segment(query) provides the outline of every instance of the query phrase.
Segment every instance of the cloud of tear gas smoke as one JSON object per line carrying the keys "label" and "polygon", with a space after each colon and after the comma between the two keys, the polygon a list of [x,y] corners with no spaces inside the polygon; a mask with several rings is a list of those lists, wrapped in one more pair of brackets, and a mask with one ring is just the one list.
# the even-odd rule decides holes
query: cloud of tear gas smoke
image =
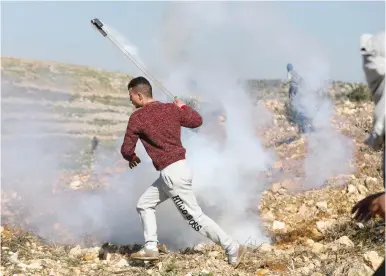
{"label": "cloud of tear gas smoke", "polygon": [[125,49],[135,60],[141,68],[146,69],[145,66],[144,62],[142,60],[139,55],[139,49],[126,38],[118,31],[110,25],[104,24],[104,29]]}
{"label": "cloud of tear gas smoke", "polygon": [[353,157],[354,149],[354,145],[352,139],[343,135],[332,124],[334,109],[333,103],[328,97],[328,90],[331,84],[329,76],[329,66],[328,61],[322,54],[316,55],[314,54],[307,59],[299,61],[298,66],[295,65],[295,68],[304,80],[304,84],[294,99],[294,108],[304,114],[314,128],[314,132],[307,134],[307,155],[304,164],[306,179],[303,185],[303,189],[316,188],[321,187],[330,177],[342,174],[352,173],[355,169],[350,163]]}
{"label": "cloud of tear gas smoke", "polygon": [[[123,173],[114,172],[110,175],[107,169],[112,169],[121,158],[119,151],[121,140],[117,141],[113,151],[106,146],[107,142],[101,140],[93,162],[90,154],[91,138],[80,138],[73,134],[74,129],[70,129],[70,133],[63,127],[63,121],[56,120],[64,115],[57,110],[53,110],[50,102],[66,104],[68,99],[51,96],[51,101],[41,105],[39,95],[36,99],[28,98],[18,102],[17,97],[37,94],[32,88],[24,92],[12,85],[2,85],[2,191],[14,195],[11,201],[2,200],[2,211],[11,209],[14,214],[2,223],[15,223],[52,241],[63,242],[81,242],[85,235],[90,235],[100,242],[105,241],[130,242],[142,240],[141,226],[135,208],[137,198],[145,189],[147,184],[152,182],[156,174],[151,168],[150,160],[146,157],[143,147],[139,144],[138,151],[145,164],[134,171],[129,171],[126,167]],[[73,175],[80,172],[82,176],[87,176],[112,183],[108,188],[72,190],[65,187],[64,183],[72,182]],[[55,95],[55,92],[46,91],[44,95]],[[66,118],[65,123],[71,124],[71,118]],[[76,159],[87,159],[82,162]]]}
{"label": "cloud of tear gas smoke", "polygon": [[265,53],[262,46],[277,49],[278,56],[272,58],[283,60],[282,67],[284,76],[287,62],[293,62],[300,71],[307,83],[300,101],[305,108],[304,113],[314,121],[316,132],[308,137],[308,155],[305,161],[306,178],[305,188],[313,188],[320,187],[326,179],[337,174],[350,172],[349,162],[353,152],[352,142],[330,126],[333,113],[331,101],[319,95],[319,88],[325,89],[329,79],[329,67],[328,60],[321,46],[289,25],[284,16],[277,12],[268,3],[206,3],[195,3],[171,3],[168,11],[160,40],[162,63],[169,73],[166,84],[172,91],[188,91],[187,84],[193,78],[197,84],[196,95],[211,102],[221,105],[227,116],[226,129],[227,141],[222,149],[215,148],[216,142],[198,133],[184,140],[188,153],[188,159],[195,173],[194,185],[198,196],[210,214],[213,209],[213,218],[221,224],[228,232],[241,240],[246,239],[250,236],[258,240],[261,236],[258,229],[256,218],[247,211],[258,201],[258,188],[263,189],[266,183],[257,183],[253,176],[265,169],[271,160],[269,155],[261,146],[255,135],[252,121],[253,107],[249,98],[236,81],[254,75],[253,68],[259,64],[259,56]]}
{"label": "cloud of tear gas smoke", "polygon": [[[163,72],[163,84],[178,96],[196,95],[210,104],[201,106],[201,113],[204,118],[204,125],[199,132],[183,131],[183,141],[187,151],[188,161],[194,172],[194,189],[204,211],[230,234],[241,242],[250,241],[258,243],[266,239],[259,229],[259,221],[255,212],[261,192],[270,184],[256,181],[257,174],[269,168],[273,161],[273,153],[264,149],[255,133],[256,122],[269,124],[272,115],[261,104],[256,108],[238,80],[254,76],[253,68],[260,66],[259,58],[267,47],[278,49],[272,62],[279,63],[285,77],[286,62],[292,62],[314,88],[328,77],[328,62],[319,46],[310,39],[292,29],[283,15],[266,2],[203,2],[185,3],[170,3],[161,30],[156,50],[160,59],[149,65],[159,68],[156,73]],[[124,243],[143,242],[141,222],[136,212],[136,201],[158,176],[139,141],[136,152],[144,161],[137,168],[104,176],[105,169],[121,159],[119,151],[123,138],[116,140],[115,152],[111,153],[102,142],[97,151],[91,173],[107,179],[110,187],[96,190],[73,191],[52,195],[52,182],[56,180],[61,169],[57,162],[66,150],[80,150],[69,140],[59,141],[60,147],[54,147],[53,141],[37,144],[30,140],[12,140],[12,144],[3,144],[3,160],[24,156],[8,163],[9,167],[16,166],[15,175],[24,176],[24,183],[18,187],[29,198],[23,202],[37,215],[51,209],[51,217],[44,216],[44,221],[37,216],[30,218],[30,222],[40,234],[49,237],[57,232],[51,228],[56,221],[78,239],[85,234],[95,235],[98,240]],[[319,98],[312,88],[305,98],[306,113],[313,118],[317,131],[309,137],[309,152],[305,163],[307,174],[313,181],[308,187],[319,186],[319,182],[334,173],[342,173],[343,165],[351,154],[350,144],[341,137],[330,125],[332,106],[328,100]],[[171,202],[167,201],[157,208],[157,220],[160,242],[176,247],[191,245],[205,239],[189,228]],[[219,109],[226,115],[225,129],[219,128],[213,112]],[[167,98],[155,87],[157,99]],[[129,50],[141,60],[134,45]],[[114,31],[124,44],[124,38]],[[40,128],[36,126],[33,131],[40,132]],[[190,87],[194,83],[194,92]]]}
{"label": "cloud of tear gas smoke", "polygon": [[305,181],[304,188],[317,188],[323,185],[328,178],[341,174],[346,174],[351,173],[356,169],[349,164],[353,157],[354,149],[353,141],[338,131],[332,124],[334,109],[333,103],[327,96],[327,91],[330,85],[328,70],[328,64],[322,59],[308,60],[308,64],[300,66],[301,70],[300,74],[304,77],[305,83],[295,98],[294,103],[295,108],[304,113],[304,115],[310,119],[315,131],[308,134],[307,145],[307,154],[304,165],[307,179]]}

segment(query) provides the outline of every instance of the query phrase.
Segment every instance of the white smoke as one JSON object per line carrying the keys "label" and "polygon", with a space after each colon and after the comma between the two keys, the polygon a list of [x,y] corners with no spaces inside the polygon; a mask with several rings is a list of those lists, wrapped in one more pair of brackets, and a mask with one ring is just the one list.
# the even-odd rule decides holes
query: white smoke
{"label": "white smoke", "polygon": [[131,42],[126,38],[118,31],[110,25],[104,24],[103,28],[105,29],[110,36],[109,37],[113,38],[115,43],[117,41],[119,46],[123,46],[123,49],[129,53],[134,59],[134,62],[138,64],[140,69],[141,68],[146,69],[144,63],[140,57],[139,53],[139,49]]}
{"label": "white smoke", "polygon": [[355,168],[351,166],[349,161],[353,159],[354,145],[352,139],[343,135],[338,129],[334,128],[332,121],[334,113],[334,107],[332,102],[327,96],[327,91],[331,84],[329,76],[329,67],[327,61],[319,57],[312,57],[306,63],[300,64],[300,74],[305,82],[294,99],[294,107],[305,115],[311,123],[315,130],[307,135],[307,155],[304,164],[306,175],[306,180],[303,184],[304,188],[320,188],[330,177],[354,172]]}
{"label": "white smoke", "polygon": [[[256,107],[238,80],[256,76],[253,70],[267,47],[277,49],[277,55],[272,58],[272,63],[285,72],[285,64],[290,60],[309,83],[311,92],[328,78],[328,61],[318,45],[289,26],[282,13],[275,11],[268,2],[195,2],[191,3],[170,3],[163,22],[155,51],[160,60],[153,60],[149,66],[157,73],[162,72],[163,84],[178,96],[196,95],[211,104],[200,110],[204,118],[204,124],[200,132],[183,131],[183,143],[187,150],[187,159],[194,173],[193,188],[204,211],[227,232],[242,243],[248,239],[259,243],[266,240],[261,231],[256,210],[262,192],[270,183],[256,181],[257,175],[269,168],[274,160],[273,152],[264,149],[255,132],[256,120],[267,125],[273,116],[261,104]],[[39,213],[50,207],[54,217],[43,221],[32,218],[32,223],[39,233],[49,236],[51,222],[56,221],[68,229],[79,238],[85,234],[95,235],[99,240],[126,243],[143,242],[142,226],[136,211],[136,202],[140,196],[159,176],[139,141],[136,150],[143,162],[134,169],[106,176],[110,184],[108,188],[82,192],[76,191],[53,197],[50,192],[52,180],[56,178],[59,169],[54,156],[42,164],[46,144],[33,145],[31,140],[11,143],[8,151],[3,157],[19,156],[28,149],[33,160],[27,164],[28,159],[21,159],[19,164],[11,163],[18,168],[17,173],[25,174],[30,187],[35,187],[34,197],[25,201],[27,206],[36,208],[32,212]],[[306,113],[313,119],[317,131],[309,137],[310,151],[304,165],[309,177],[315,179],[313,186],[335,173],[340,173],[336,169],[350,158],[351,148],[346,142],[337,143],[342,137],[331,128],[330,120],[332,113],[331,103],[327,100],[320,101],[314,92],[303,98]],[[179,248],[206,240],[186,225],[173,203],[169,201],[160,205],[157,210],[157,220],[160,242]],[[123,138],[117,140],[114,154],[104,148],[103,142],[95,158],[93,173],[101,174],[108,164],[113,164],[122,158],[119,151]],[[137,48],[109,25],[108,30],[144,65]],[[217,128],[217,118],[210,113],[220,108],[227,118],[225,129]],[[65,147],[56,147],[58,156],[63,156]],[[165,95],[156,90],[156,99],[166,99]],[[52,177],[47,177],[47,171],[53,171]],[[190,86],[192,82],[196,84],[193,92]],[[39,172],[33,169],[39,164]],[[218,134],[221,139],[213,139]],[[25,188],[25,183],[18,188]]]}

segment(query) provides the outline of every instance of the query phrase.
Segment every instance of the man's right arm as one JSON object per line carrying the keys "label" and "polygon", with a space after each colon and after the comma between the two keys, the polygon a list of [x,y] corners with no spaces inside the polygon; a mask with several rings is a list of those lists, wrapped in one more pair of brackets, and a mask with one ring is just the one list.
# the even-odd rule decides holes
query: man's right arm
{"label": "man's right arm", "polygon": [[202,116],[196,111],[194,109],[187,105],[183,105],[180,107],[178,107],[180,116],[180,120],[181,126],[188,128],[196,128],[201,126],[203,122]]}
{"label": "man's right arm", "polygon": [[121,153],[124,159],[130,162],[134,161],[137,157],[135,153],[135,150],[136,144],[139,138],[138,133],[138,121],[136,117],[132,114],[129,119],[125,134],[123,143],[121,147]]}

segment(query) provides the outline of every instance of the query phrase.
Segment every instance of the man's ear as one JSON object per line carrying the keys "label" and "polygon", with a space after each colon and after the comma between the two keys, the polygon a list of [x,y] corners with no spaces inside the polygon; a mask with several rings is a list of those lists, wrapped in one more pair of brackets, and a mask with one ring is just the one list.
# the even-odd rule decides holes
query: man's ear
{"label": "man's ear", "polygon": [[138,96],[139,100],[143,100],[143,96],[142,93],[138,93]]}

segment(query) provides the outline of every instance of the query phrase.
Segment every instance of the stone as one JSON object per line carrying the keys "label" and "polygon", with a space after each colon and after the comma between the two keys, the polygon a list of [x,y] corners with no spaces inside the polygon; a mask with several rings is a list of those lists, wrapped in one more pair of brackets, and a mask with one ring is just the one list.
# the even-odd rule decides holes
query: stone
{"label": "stone", "polygon": [[314,259],[313,262],[316,268],[317,267],[321,267],[321,263],[318,259]]}
{"label": "stone", "polygon": [[276,249],[275,251],[274,249],[274,253],[276,256],[285,255],[286,255],[286,251],[280,249]]}
{"label": "stone", "polygon": [[259,276],[269,275],[270,271],[271,270],[265,269],[260,269],[258,270],[256,275]]}
{"label": "stone", "polygon": [[333,226],[335,222],[335,220],[331,219],[330,220],[320,221],[317,222],[316,225],[317,230],[321,232],[322,233],[324,233],[333,228]]}
{"label": "stone", "polygon": [[344,245],[349,247],[353,247],[354,245],[354,244],[347,236],[344,236],[340,237],[337,241],[339,244]]}
{"label": "stone", "polygon": [[78,268],[72,268],[72,272],[73,274],[72,275],[76,276],[80,276],[81,274],[81,270]]}
{"label": "stone", "polygon": [[203,276],[207,276],[211,275],[211,272],[209,270],[205,269],[204,269],[200,271],[200,275]]}
{"label": "stone", "polygon": [[338,249],[338,245],[334,244],[330,244],[328,247],[332,250],[331,251],[335,252],[338,251],[339,247]]}
{"label": "stone", "polygon": [[19,253],[18,252],[14,253],[15,252],[9,252],[10,256],[8,259],[10,262],[15,264],[19,263],[18,256]]}
{"label": "stone", "polygon": [[259,251],[264,252],[271,252],[273,249],[272,245],[271,245],[267,243],[263,243],[259,248]]}
{"label": "stone", "polygon": [[205,245],[203,244],[198,244],[193,247],[194,251],[201,252],[203,252],[205,249]]}
{"label": "stone", "polygon": [[378,255],[379,254],[375,251],[369,251],[365,253],[364,252],[363,256],[366,262],[370,264],[373,269],[375,270],[380,266],[384,259]]}
{"label": "stone", "polygon": [[326,201],[320,201],[322,202],[317,202],[316,205],[317,208],[324,212],[328,211],[327,210],[327,208],[328,206]]}
{"label": "stone", "polygon": [[324,274],[318,272],[314,272],[310,275],[313,276],[324,276]]}
{"label": "stone", "polygon": [[359,192],[358,191],[356,187],[354,185],[350,184],[349,184],[347,188],[347,193],[351,194],[355,194]]}
{"label": "stone", "polygon": [[27,268],[27,265],[23,263],[19,262],[17,265],[17,267],[18,267],[24,270]]}
{"label": "stone", "polygon": [[364,229],[365,227],[363,223],[357,222],[359,223],[355,223],[358,227],[360,229]]}
{"label": "stone", "polygon": [[312,263],[311,263],[307,266],[310,271],[314,270],[315,269],[315,265]]}
{"label": "stone", "polygon": [[27,268],[31,269],[38,270],[42,269],[41,261],[39,260],[36,260],[32,261],[28,266],[27,264]]}
{"label": "stone", "polygon": [[298,270],[301,275],[309,275],[311,271],[309,267],[302,267],[298,269]]}
{"label": "stone", "polygon": [[367,177],[365,180],[365,184],[367,188],[369,188],[374,187],[377,183],[378,182],[376,178],[372,177]]}
{"label": "stone", "polygon": [[314,240],[318,240],[322,238],[323,238],[323,234],[321,234],[321,233],[316,227],[312,227],[314,228],[311,228],[311,238],[316,239]]}
{"label": "stone", "polygon": [[305,217],[308,215],[308,210],[309,208],[305,205],[304,204],[299,208],[298,213],[300,216]]}
{"label": "stone", "polygon": [[285,227],[285,223],[280,221],[275,220],[272,225],[272,229],[275,230],[283,230]]}
{"label": "stone", "polygon": [[80,245],[78,245],[76,246],[69,251],[69,255],[74,257],[78,256],[82,254],[82,251]]}
{"label": "stone", "polygon": [[283,195],[287,193],[287,189],[283,188],[280,188],[277,193],[280,195]]}
{"label": "stone", "polygon": [[276,161],[273,165],[273,168],[278,169],[283,167],[283,165],[282,161],[278,160],[280,161]]}
{"label": "stone", "polygon": [[323,244],[316,242],[312,245],[311,251],[314,253],[322,253],[324,251],[325,247]]}
{"label": "stone", "polygon": [[98,257],[98,255],[90,252],[87,252],[83,254],[82,259],[85,261],[99,260]]}
{"label": "stone", "polygon": [[265,213],[261,216],[264,221],[271,222],[275,220],[275,217],[273,213],[271,212],[273,211],[269,211]]}
{"label": "stone", "polygon": [[353,267],[348,270],[346,275],[349,276],[371,276],[375,273],[369,267],[364,264],[360,264],[355,267]]}
{"label": "stone", "polygon": [[209,254],[209,258],[210,257],[216,258],[220,253],[221,252],[216,251],[213,251],[209,252],[208,256]]}
{"label": "stone", "polygon": [[79,189],[81,187],[82,183],[80,180],[75,180],[70,183],[70,188],[74,190]]}
{"label": "stone", "polygon": [[366,195],[368,193],[368,189],[363,185],[357,185],[357,188],[360,194],[362,195]]}
{"label": "stone", "polygon": [[321,254],[319,257],[320,260],[322,261],[327,260],[329,256],[327,255],[329,254]]}
{"label": "stone", "polygon": [[277,193],[282,187],[281,183],[279,182],[272,184],[271,190],[273,193]]}
{"label": "stone", "polygon": [[290,255],[295,253],[295,248],[293,247],[291,247],[287,249],[283,252],[285,253],[283,254]]}
{"label": "stone", "polygon": [[305,241],[306,245],[311,246],[315,243],[315,241],[311,239],[308,239]]}
{"label": "stone", "polygon": [[294,205],[290,205],[286,206],[284,210],[291,213],[296,213],[297,211],[297,207]]}
{"label": "stone", "polygon": [[118,267],[122,267],[129,266],[129,264],[127,260],[123,258],[121,259],[119,259],[121,260],[117,262],[116,265]]}

